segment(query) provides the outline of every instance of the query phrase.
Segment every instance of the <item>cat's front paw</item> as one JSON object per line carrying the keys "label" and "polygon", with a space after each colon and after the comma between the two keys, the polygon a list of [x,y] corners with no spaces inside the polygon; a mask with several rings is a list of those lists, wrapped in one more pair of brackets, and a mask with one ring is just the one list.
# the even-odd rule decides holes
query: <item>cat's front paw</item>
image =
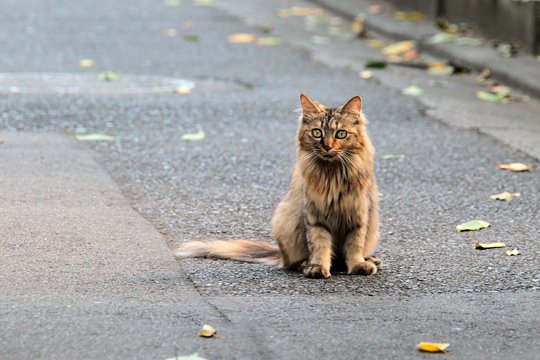
{"label": "cat's front paw", "polygon": [[383,268],[383,264],[382,260],[381,260],[376,256],[369,256],[365,258],[365,261],[371,262],[376,266],[378,270],[381,270]]}
{"label": "cat's front paw", "polygon": [[311,264],[309,265],[308,265],[303,269],[303,273],[305,277],[312,278],[329,278],[331,275],[329,269],[325,269],[319,265]]}
{"label": "cat's front paw", "polygon": [[348,273],[350,275],[373,275],[377,273],[377,265],[376,265],[371,261],[366,261],[359,263],[349,268]]}

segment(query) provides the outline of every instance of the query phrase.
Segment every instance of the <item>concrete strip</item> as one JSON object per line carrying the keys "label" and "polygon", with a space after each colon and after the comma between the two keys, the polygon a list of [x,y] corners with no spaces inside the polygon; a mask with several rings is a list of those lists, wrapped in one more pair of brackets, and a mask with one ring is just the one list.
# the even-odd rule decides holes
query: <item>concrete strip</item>
{"label": "concrete strip", "polygon": [[[179,354],[211,351],[228,357],[240,344],[236,341],[207,343],[196,334],[205,322],[219,329],[237,333],[241,338],[250,337],[243,329],[235,329],[226,316],[199,295],[173,258],[161,235],[131,207],[112,180],[93,158],[87,144],[77,142],[66,135],[17,133],[1,133],[0,151],[0,359],[42,358],[47,359],[117,359],[121,358],[162,359],[174,356],[175,345],[179,347]],[[251,358],[256,358],[257,345],[248,345],[245,349]]]}

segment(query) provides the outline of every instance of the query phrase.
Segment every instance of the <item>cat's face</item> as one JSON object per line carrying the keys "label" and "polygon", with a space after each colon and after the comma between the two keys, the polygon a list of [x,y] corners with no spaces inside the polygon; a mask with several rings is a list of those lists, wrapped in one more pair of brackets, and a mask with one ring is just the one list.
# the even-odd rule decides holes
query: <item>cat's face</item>
{"label": "cat's face", "polygon": [[301,101],[303,113],[298,134],[298,140],[301,149],[305,151],[314,158],[325,161],[338,161],[346,158],[361,149],[362,145],[363,118],[361,114],[361,99],[357,96],[353,98],[340,108],[327,108],[314,102],[306,96],[302,94]]}

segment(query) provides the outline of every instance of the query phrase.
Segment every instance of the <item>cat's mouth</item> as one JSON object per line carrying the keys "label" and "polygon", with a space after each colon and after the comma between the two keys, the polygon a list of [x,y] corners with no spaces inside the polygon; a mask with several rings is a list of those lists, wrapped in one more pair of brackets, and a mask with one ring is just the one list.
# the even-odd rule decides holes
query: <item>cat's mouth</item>
{"label": "cat's mouth", "polygon": [[324,160],[329,161],[333,160],[337,157],[337,153],[333,152],[320,152],[319,155],[320,158]]}

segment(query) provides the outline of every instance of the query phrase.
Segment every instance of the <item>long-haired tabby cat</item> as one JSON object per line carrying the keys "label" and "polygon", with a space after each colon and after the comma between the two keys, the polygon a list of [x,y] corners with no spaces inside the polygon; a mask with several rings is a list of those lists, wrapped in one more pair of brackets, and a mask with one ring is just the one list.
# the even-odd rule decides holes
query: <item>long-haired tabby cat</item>
{"label": "long-haired tabby cat", "polygon": [[348,274],[374,275],[382,265],[381,261],[371,255],[379,236],[378,207],[378,195],[374,171],[374,150],[365,128],[365,118],[361,111],[363,101],[356,95],[339,108],[328,108],[311,100],[308,96],[300,94],[302,110],[297,133],[297,158],[289,190],[276,208],[272,221],[272,230],[279,247],[258,241],[238,240],[193,241],[185,244],[175,251],[176,257],[208,257],[275,264],[287,269],[299,269],[308,278],[329,278],[332,270],[346,270]]}

